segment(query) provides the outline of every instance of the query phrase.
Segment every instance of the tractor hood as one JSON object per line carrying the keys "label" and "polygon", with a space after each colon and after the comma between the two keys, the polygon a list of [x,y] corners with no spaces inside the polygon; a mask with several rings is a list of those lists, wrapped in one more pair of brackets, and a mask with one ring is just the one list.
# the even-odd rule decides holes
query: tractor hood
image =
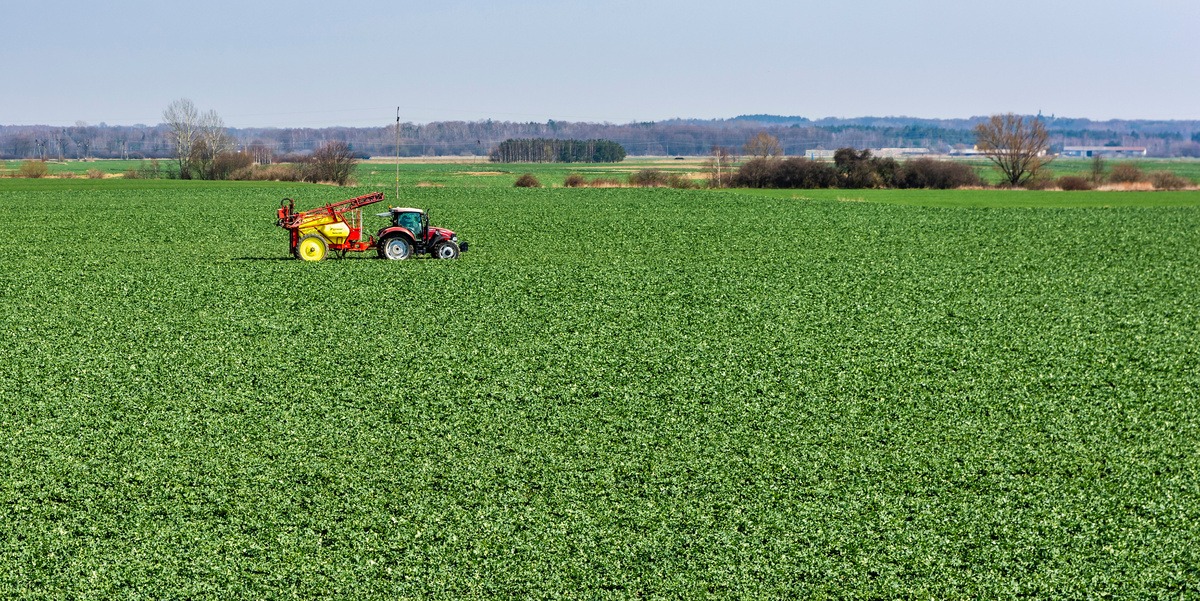
{"label": "tractor hood", "polygon": [[455,232],[446,228],[434,227],[429,228],[430,233],[430,237],[435,238],[452,238],[455,236]]}

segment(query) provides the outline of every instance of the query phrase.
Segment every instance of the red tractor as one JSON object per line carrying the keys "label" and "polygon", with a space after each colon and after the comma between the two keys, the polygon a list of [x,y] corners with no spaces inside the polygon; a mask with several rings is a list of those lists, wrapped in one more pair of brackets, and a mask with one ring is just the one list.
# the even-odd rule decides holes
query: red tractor
{"label": "red tractor", "polygon": [[415,255],[427,254],[435,258],[453,259],[468,249],[468,243],[459,241],[455,233],[448,229],[429,226],[428,214],[420,209],[395,207],[376,215],[390,218],[390,225],[381,229],[373,236],[363,239],[362,207],[384,200],[384,194],[377,192],[303,211],[296,211],[293,199],[285,198],[277,212],[277,224],[290,232],[290,250],[297,258],[308,261],[321,261],[333,250],[343,257],[346,252],[359,252],[376,249],[380,258],[395,260],[403,260]]}

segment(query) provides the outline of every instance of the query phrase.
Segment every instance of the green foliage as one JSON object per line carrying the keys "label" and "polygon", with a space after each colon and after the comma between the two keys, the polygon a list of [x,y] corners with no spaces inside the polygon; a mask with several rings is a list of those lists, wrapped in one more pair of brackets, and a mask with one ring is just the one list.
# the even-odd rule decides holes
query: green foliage
{"label": "green foliage", "polygon": [[[360,192],[312,185],[76,179],[0,181],[0,218],[37,225],[0,257],[0,399],[0,591],[9,597],[676,598],[936,598],[1191,597],[1200,594],[1200,493],[1196,488],[1200,376],[1197,314],[1200,293],[1200,194],[876,191],[738,193],[660,189],[549,189],[531,195],[502,184],[477,188],[406,188],[396,203],[423,207],[473,245],[459,261],[383,262],[364,255],[312,264],[290,260],[273,212],[282,196],[318,205]],[[513,242],[513,224],[545,238],[539,251]],[[1085,208],[1044,208],[1059,201]]]}

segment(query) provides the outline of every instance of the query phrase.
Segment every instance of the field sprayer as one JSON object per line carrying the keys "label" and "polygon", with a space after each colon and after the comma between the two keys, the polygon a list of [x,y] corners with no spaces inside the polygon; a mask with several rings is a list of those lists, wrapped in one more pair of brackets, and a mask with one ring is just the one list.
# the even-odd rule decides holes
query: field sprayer
{"label": "field sprayer", "polygon": [[359,252],[376,249],[379,257],[392,260],[402,260],[414,255],[427,254],[435,258],[456,258],[460,253],[468,251],[468,243],[459,241],[455,232],[444,228],[430,227],[428,214],[421,209],[394,207],[376,216],[390,217],[390,224],[363,240],[362,208],[384,200],[384,193],[376,192],[306,210],[296,212],[294,199],[284,198],[277,212],[277,225],[289,231],[291,252],[297,258],[307,261],[321,261],[333,250],[343,258],[346,252]]}

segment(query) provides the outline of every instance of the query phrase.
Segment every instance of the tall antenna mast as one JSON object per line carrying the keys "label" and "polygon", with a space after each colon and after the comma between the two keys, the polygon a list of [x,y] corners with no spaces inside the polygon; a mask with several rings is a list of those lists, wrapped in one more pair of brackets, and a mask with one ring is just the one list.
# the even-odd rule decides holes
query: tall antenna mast
{"label": "tall antenna mast", "polygon": [[395,173],[395,194],[396,202],[399,202],[399,182],[400,160],[400,107],[397,107],[396,118],[396,150]]}

